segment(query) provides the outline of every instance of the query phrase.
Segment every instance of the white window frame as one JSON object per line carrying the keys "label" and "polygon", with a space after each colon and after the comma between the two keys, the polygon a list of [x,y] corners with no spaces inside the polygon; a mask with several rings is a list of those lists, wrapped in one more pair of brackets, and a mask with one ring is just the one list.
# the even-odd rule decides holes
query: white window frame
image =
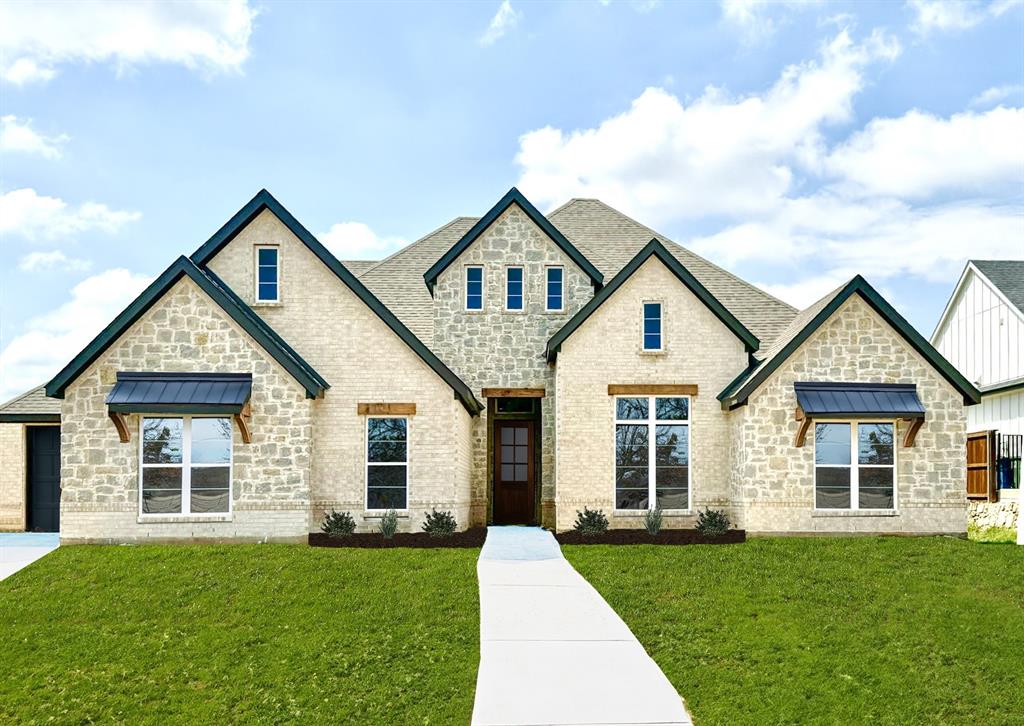
{"label": "white window frame", "polygon": [[[406,496],[406,506],[401,509],[395,509],[396,513],[409,513],[411,481],[411,417],[402,415],[368,415],[364,424],[364,511],[368,513],[381,514],[387,511],[386,509],[370,509],[369,504],[369,466],[406,466],[406,478],[405,482]],[[406,453],[404,462],[369,462],[369,421],[374,419],[400,419],[406,421]]]}
{"label": "white window frame", "polygon": [[[463,302],[464,310],[468,312],[475,313],[483,312],[486,308],[487,295],[486,294],[486,271],[484,265],[472,264],[474,265],[465,265],[463,269]],[[481,303],[480,308],[469,308],[469,288],[468,271],[471,269],[477,269],[481,270]]]}
{"label": "white window frame", "polygon": [[[683,508],[662,509],[663,512],[678,515],[691,513],[693,504],[693,486],[694,447],[692,422],[693,418],[692,397],[688,395],[618,395],[613,397],[613,419],[611,448],[612,452],[612,481],[613,513],[619,515],[637,515],[654,509],[656,505],[656,428],[657,424],[668,425],[683,425],[687,427],[688,452],[687,479],[687,506]],[[641,425],[646,423],[648,427],[648,509],[617,509],[617,470],[616,454],[617,442],[617,429],[618,425]],[[656,418],[656,398],[681,398],[687,400],[688,420],[662,420]],[[648,399],[648,419],[619,419],[617,402],[621,399],[644,399]]]}
{"label": "white window frame", "polygon": [[[545,267],[544,286],[545,312],[564,312],[566,308],[565,293],[565,266],[553,265]],[[548,306],[550,297],[549,290],[550,281],[548,276],[550,270],[559,270],[561,273],[561,306],[557,308],[552,308]]]}
{"label": "white window frame", "polygon": [[[659,353],[665,351],[665,308],[663,300],[641,300],[641,318],[640,335],[641,351],[645,353]],[[650,304],[655,304],[659,306],[659,348],[646,348],[646,339],[645,324],[647,319],[645,307]]]}
{"label": "white window frame", "polygon": [[[258,304],[272,304],[281,302],[282,274],[282,257],[279,245],[256,245],[254,248],[254,301]],[[276,254],[276,297],[273,299],[265,299],[260,297],[260,289],[259,272],[261,266],[259,262],[260,250],[269,249],[275,250]]]}
{"label": "white window frame", "polygon": [[[504,278],[504,311],[514,313],[522,313],[526,311],[527,302],[525,266],[519,265],[509,265],[505,267]],[[521,294],[522,306],[519,308],[509,308],[509,270],[517,269],[522,272],[521,287]]]}
{"label": "white window frame", "polygon": [[[818,419],[813,422],[814,429],[812,436],[814,443],[812,454],[812,464],[814,471],[813,507],[815,512],[826,513],[838,513],[855,511],[864,512],[889,513],[898,511],[897,461],[898,453],[898,434],[897,421],[888,419]],[[893,434],[893,461],[892,465],[869,464],[859,465],[859,444],[858,437],[860,424],[888,424],[892,426]],[[851,463],[847,465],[821,464],[816,463],[816,450],[817,446],[816,427],[820,424],[850,424],[850,445]],[[893,473],[892,479],[893,493],[893,506],[889,508],[859,508],[859,471],[860,467],[867,468],[891,469]],[[819,467],[841,469],[850,468],[850,508],[818,508],[817,503],[817,472]]]}
{"label": "white window frame", "polygon": [[[139,414],[138,449],[138,515],[140,519],[201,518],[222,519],[233,515],[233,489],[234,423],[230,415]],[[191,420],[201,418],[226,419],[231,423],[231,443],[229,450],[228,509],[224,512],[191,512],[191,468],[223,468],[226,464],[191,464]],[[180,464],[145,464],[144,459],[144,423],[145,419],[182,419],[183,423],[182,460]],[[179,513],[152,513],[143,511],[143,470],[151,468],[179,468],[182,473],[182,507]]]}

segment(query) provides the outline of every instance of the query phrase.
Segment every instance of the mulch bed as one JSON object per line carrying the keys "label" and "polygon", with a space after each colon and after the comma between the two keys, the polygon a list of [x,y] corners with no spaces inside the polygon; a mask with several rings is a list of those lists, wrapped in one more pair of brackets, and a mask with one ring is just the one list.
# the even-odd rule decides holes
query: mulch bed
{"label": "mulch bed", "polygon": [[600,544],[643,544],[666,545],[711,544],[733,544],[745,542],[746,537],[745,530],[734,529],[717,538],[709,538],[692,529],[664,529],[654,536],[642,529],[612,529],[600,534],[585,536],[575,531],[565,532],[554,534],[559,544],[577,545]]}
{"label": "mulch bed", "polygon": [[447,537],[434,537],[424,532],[406,533],[397,533],[390,539],[386,539],[379,533],[356,533],[342,538],[333,538],[323,533],[309,533],[308,538],[308,545],[316,547],[392,548],[482,548],[486,535],[486,528],[473,528]]}

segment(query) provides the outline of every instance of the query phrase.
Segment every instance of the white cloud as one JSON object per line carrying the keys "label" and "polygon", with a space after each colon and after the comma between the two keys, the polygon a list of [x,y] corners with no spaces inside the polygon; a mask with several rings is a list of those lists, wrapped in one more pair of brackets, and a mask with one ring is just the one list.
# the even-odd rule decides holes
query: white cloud
{"label": "white cloud", "polygon": [[997,0],[987,3],[983,3],[976,0],[909,0],[908,5],[915,13],[915,19],[911,26],[914,31],[922,35],[926,35],[934,31],[953,31],[969,29],[991,18],[999,17],[1008,10],[1021,4],[1021,0]]}
{"label": "white cloud", "polygon": [[21,188],[0,195],[0,234],[17,234],[29,239],[42,238],[52,239],[92,230],[115,234],[123,225],[141,219],[141,213],[136,211],[113,210],[101,203],[86,202],[73,209],[61,198],[39,195],[33,188]]}
{"label": "white cloud", "polygon": [[332,225],[328,231],[317,237],[340,260],[379,260],[396,251],[407,243],[403,239],[396,237],[380,237],[368,225],[357,222],[343,222]]}
{"label": "white cloud", "polygon": [[90,261],[74,258],[70,258],[63,252],[59,250],[45,252],[32,252],[19,259],[18,268],[26,272],[37,272],[53,270],[68,271],[83,271],[91,267]]}
{"label": "white cloud", "polygon": [[822,0],[720,0],[722,20],[740,32],[741,39],[744,43],[753,44],[766,40],[776,33],[783,21],[779,16],[779,11],[787,11],[798,10],[820,4]]}
{"label": "white cloud", "polygon": [[503,0],[488,27],[479,38],[479,43],[484,46],[491,46],[507,33],[516,27],[522,18],[522,12],[513,9],[509,0]]}
{"label": "white cloud", "polygon": [[982,113],[960,113],[944,119],[913,110],[898,118],[877,118],[831,153],[826,162],[827,169],[855,187],[860,193],[908,198],[924,198],[939,192],[953,190],[974,193],[1004,186],[1020,188],[1024,163],[1024,109],[998,107]]}
{"label": "white cloud", "polygon": [[33,129],[31,119],[20,119],[13,115],[5,115],[0,118],[0,152],[20,152],[39,155],[48,159],[59,159],[61,155],[61,146],[70,140],[67,135],[47,136],[41,134]]}
{"label": "white cloud", "polygon": [[152,279],[123,269],[111,269],[85,279],[72,289],[70,300],[53,310],[28,321],[24,332],[12,339],[0,353],[0,400],[6,400],[47,380],[55,374],[118,314]]}
{"label": "white cloud", "polygon": [[516,160],[522,169],[518,187],[541,205],[553,205],[573,196],[599,197],[632,214],[656,224],[675,219],[719,214],[744,215],[773,210],[790,190],[797,169],[821,167],[826,152],[821,129],[851,119],[852,100],[865,84],[863,70],[870,62],[893,59],[900,51],[896,40],[877,31],[859,45],[843,30],[822,47],[820,60],[787,67],[773,86],[763,93],[734,98],[722,89],[710,87],[688,107],[663,88],[647,88],[625,112],[601,122],[597,127],[567,132],[549,126],[522,135]]}
{"label": "white cloud", "polygon": [[74,62],[112,62],[120,71],[138,64],[153,62],[177,63],[206,73],[239,69],[250,54],[249,43],[256,11],[248,5],[248,0],[157,2],[114,3],[97,0],[79,0],[73,3],[0,2],[0,57],[5,59],[0,69],[0,75],[8,82],[19,85],[48,80],[53,77],[59,65]]}
{"label": "white cloud", "polygon": [[986,108],[994,105],[1013,97],[1021,98],[1024,94],[1024,85],[1005,85],[996,87],[992,87],[987,89],[973,98],[968,104],[973,108]]}

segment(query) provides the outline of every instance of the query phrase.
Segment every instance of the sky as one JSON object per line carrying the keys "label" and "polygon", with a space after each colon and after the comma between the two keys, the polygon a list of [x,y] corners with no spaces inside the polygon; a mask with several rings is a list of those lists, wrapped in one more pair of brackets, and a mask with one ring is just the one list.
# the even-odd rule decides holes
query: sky
{"label": "sky", "polygon": [[416,3],[191,2],[118,4],[0,2],[0,401],[48,380],[156,276],[182,254],[190,254],[261,188],[267,188],[341,259],[380,259],[460,215],[481,216],[514,184],[544,212],[573,197],[597,197],[801,309],[860,272],[926,336],[930,335],[967,259],[1024,259],[1024,7],[1021,0],[874,2],[673,2],[635,1]]}

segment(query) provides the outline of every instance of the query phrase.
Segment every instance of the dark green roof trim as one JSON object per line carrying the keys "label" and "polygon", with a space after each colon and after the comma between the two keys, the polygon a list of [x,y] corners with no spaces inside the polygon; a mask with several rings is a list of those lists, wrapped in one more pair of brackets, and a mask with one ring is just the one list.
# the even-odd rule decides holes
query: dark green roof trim
{"label": "dark green roof trim", "polygon": [[777,369],[854,294],[858,294],[953,386],[961,393],[965,404],[972,405],[980,402],[981,392],[947,361],[861,276],[857,275],[824,307],[775,355],[759,367],[750,378],[740,383],[734,382],[717,396],[729,409],[744,405],[751,394]]}
{"label": "dark green roof trim", "polygon": [[46,386],[46,396],[62,398],[67,387],[176,283],[184,277],[188,277],[208,295],[239,325],[251,336],[305,388],[307,396],[313,398],[320,396],[328,386],[325,380],[292,351],[268,325],[237,298],[227,294],[219,281],[195,265],[189,258],[181,256],[154,281],[61,371]]}
{"label": "dark green roof trim", "polygon": [[527,216],[586,274],[590,277],[595,289],[599,289],[603,283],[603,274],[541,213],[526,198],[517,188],[513,187],[450,249],[423,275],[428,288],[432,293],[438,277],[446,269],[503,213],[513,204],[517,204]]}
{"label": "dark green roof trim", "polygon": [[1024,389],[1024,378],[1017,379],[981,387],[982,396],[986,396],[994,394],[1000,394],[1020,389]]}
{"label": "dark green roof trim", "polygon": [[595,310],[606,300],[651,257],[656,257],[742,341],[748,352],[757,351],[760,341],[730,313],[657,239],[652,239],[629,263],[558,331],[552,336],[547,345],[546,354],[548,361],[554,361],[563,342],[584,323]]}
{"label": "dark green roof trim", "polygon": [[59,424],[62,416],[58,413],[0,413],[0,423],[54,423]]}
{"label": "dark green roof trim", "polygon": [[483,405],[477,400],[468,386],[431,351],[321,243],[282,205],[264,188],[206,242],[192,254],[191,259],[197,265],[203,267],[249,223],[265,209],[270,211],[301,241],[358,297],[436,373],[453,389],[455,396],[472,416],[478,415],[483,409]]}

